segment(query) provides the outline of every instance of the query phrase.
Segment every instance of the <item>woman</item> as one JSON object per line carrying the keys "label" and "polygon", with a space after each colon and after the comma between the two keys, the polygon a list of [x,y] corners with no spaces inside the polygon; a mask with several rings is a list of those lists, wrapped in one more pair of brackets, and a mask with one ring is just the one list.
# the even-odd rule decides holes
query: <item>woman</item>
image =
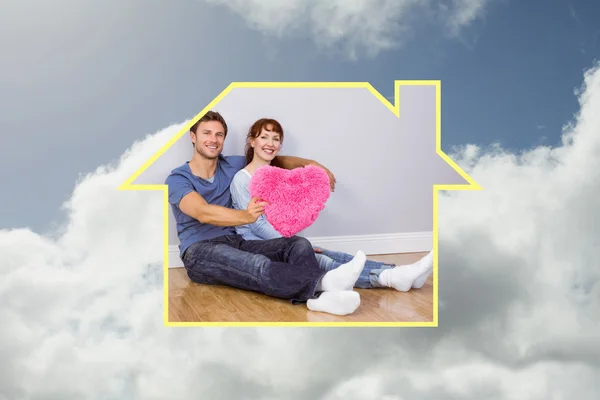
{"label": "woman", "polygon": [[[251,199],[248,188],[250,180],[255,170],[263,166],[271,165],[273,160],[279,153],[283,140],[283,129],[277,120],[264,118],[255,122],[250,128],[247,136],[246,151],[247,166],[236,174],[232,181],[230,189],[234,208],[245,210]],[[413,264],[400,266],[367,260],[361,273],[354,286],[358,288],[369,288],[388,287],[404,292],[413,288],[417,289],[422,287],[433,270],[432,255],[430,251],[425,257]],[[263,214],[255,223],[236,227],[236,231],[246,240],[265,240],[283,237],[280,233],[275,230]],[[352,261],[354,257],[345,253],[315,248],[316,255],[319,265],[323,270],[330,271],[335,269]]]}

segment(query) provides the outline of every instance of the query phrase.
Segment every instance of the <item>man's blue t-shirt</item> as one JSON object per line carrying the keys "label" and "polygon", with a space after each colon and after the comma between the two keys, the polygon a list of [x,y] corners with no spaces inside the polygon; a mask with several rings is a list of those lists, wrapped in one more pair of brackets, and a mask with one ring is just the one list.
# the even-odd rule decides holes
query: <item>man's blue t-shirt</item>
{"label": "man's blue t-shirt", "polygon": [[184,196],[193,191],[198,192],[209,204],[232,208],[230,189],[231,182],[236,173],[246,166],[246,160],[244,156],[224,156],[220,155],[217,162],[217,167],[213,178],[209,181],[193,175],[187,162],[172,171],[165,182],[168,186],[168,199],[177,224],[177,231],[180,242],[180,258],[189,246],[198,241],[211,239],[219,236],[235,234],[235,228],[209,225],[201,222],[183,213],[179,208],[179,203]]}

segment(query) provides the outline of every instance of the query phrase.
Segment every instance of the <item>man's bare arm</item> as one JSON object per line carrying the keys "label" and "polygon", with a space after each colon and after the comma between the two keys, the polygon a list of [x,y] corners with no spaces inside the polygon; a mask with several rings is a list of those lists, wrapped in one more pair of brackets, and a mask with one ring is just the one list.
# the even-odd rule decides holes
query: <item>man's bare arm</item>
{"label": "man's bare arm", "polygon": [[204,198],[196,192],[191,192],[182,198],[179,204],[180,210],[189,216],[203,223],[218,226],[237,226],[254,223],[264,210],[264,203],[258,203],[253,198],[246,210],[236,210],[216,205],[212,205],[206,202]]}
{"label": "man's bare arm", "polygon": [[336,179],[333,173],[327,168],[321,164],[316,161],[299,157],[293,156],[278,156],[273,159],[272,164],[274,166],[290,170],[293,169],[306,166],[311,165],[317,166],[323,168],[329,176],[330,182],[331,191],[334,191],[336,182]]}

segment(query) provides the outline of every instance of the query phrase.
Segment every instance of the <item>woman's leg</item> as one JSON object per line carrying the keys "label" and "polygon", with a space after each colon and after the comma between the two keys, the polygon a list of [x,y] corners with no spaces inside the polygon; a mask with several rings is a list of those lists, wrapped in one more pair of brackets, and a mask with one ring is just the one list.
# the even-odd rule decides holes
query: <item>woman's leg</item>
{"label": "woman's leg", "polygon": [[[383,270],[394,268],[395,264],[386,264],[386,263],[367,260],[361,273],[355,285],[356,288],[374,288],[387,287],[380,283],[379,276]],[[347,253],[329,250],[317,247],[319,249],[324,251],[316,254],[319,264],[324,270],[328,271],[333,269],[340,265],[348,262],[354,258],[353,256]]]}
{"label": "woman's leg", "polygon": [[386,270],[393,269],[395,266],[377,262],[371,261],[367,261],[361,275],[357,281],[355,287],[368,289],[373,288],[377,288],[388,287],[381,282],[379,278],[382,272]]}
{"label": "woman's leg", "polygon": [[340,262],[324,254],[320,253],[316,253],[315,255],[318,263],[322,271],[327,272],[335,269],[341,265],[352,260],[353,257],[350,257],[350,259],[346,261],[342,262]]}
{"label": "woman's leg", "polygon": [[[432,253],[431,251],[420,260],[412,264],[399,266],[369,260],[365,262],[364,268],[355,286],[358,288],[377,288],[386,287],[393,288],[399,291],[405,292],[411,289],[420,289],[424,284],[433,271],[433,264]],[[350,254],[342,252],[333,251],[317,247],[323,251],[321,254],[338,263],[343,263],[352,258]]]}
{"label": "woman's leg", "polygon": [[[354,285],[355,288],[366,288],[383,287],[379,282],[379,276],[382,271],[386,269],[393,268],[393,265],[387,265],[383,263],[365,260],[364,266]],[[322,270],[327,272],[332,271],[343,265],[353,262],[357,258],[345,253],[328,251],[328,256],[323,253],[317,253],[315,254],[320,267]]]}

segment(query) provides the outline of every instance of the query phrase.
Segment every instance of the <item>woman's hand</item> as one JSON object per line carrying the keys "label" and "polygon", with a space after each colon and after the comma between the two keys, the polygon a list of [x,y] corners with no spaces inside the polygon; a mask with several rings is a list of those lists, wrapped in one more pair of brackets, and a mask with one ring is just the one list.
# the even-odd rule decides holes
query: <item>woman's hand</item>
{"label": "woman's hand", "polygon": [[317,253],[323,253],[323,250],[322,250],[318,248],[313,248],[316,254]]}

